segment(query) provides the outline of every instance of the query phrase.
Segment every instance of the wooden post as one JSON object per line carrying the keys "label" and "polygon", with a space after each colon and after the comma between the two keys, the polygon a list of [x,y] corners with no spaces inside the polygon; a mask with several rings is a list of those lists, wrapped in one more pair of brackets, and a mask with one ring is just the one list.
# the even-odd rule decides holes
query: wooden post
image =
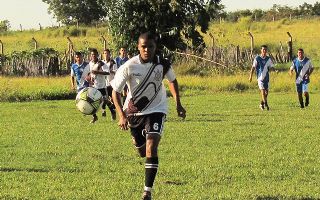
{"label": "wooden post", "polygon": [[287,34],[289,37],[289,41],[287,42],[288,44],[288,52],[287,53],[288,61],[291,61],[293,57],[293,42],[292,37],[290,33],[291,32],[287,32]]}
{"label": "wooden post", "polygon": [[71,63],[66,63],[70,65],[71,65],[71,64],[73,61],[73,56],[74,48],[73,43],[69,37],[67,37],[68,43],[68,54],[70,62]]}
{"label": "wooden post", "polygon": [[0,55],[3,55],[4,50],[3,49],[3,43],[0,39]]}
{"label": "wooden post", "polygon": [[254,38],[252,34],[250,33],[252,32],[248,32],[248,33],[250,37],[251,50],[250,48],[251,52],[251,57],[253,57],[253,52],[254,54],[253,50],[254,52]]}
{"label": "wooden post", "polygon": [[34,43],[34,49],[36,50],[38,47],[38,43],[34,37],[32,37],[32,39]]}
{"label": "wooden post", "polygon": [[102,34],[101,37],[103,41],[103,48],[104,50],[107,49],[107,42],[104,36]]}
{"label": "wooden post", "polygon": [[39,30],[42,30],[42,27],[40,23],[39,24]]}
{"label": "wooden post", "polygon": [[211,60],[214,60],[214,44],[215,46],[214,41],[215,43],[214,38],[213,36],[210,32],[209,35],[211,38],[211,46],[212,44],[211,51]]}
{"label": "wooden post", "polygon": [[236,64],[240,63],[239,62],[240,52],[240,48],[238,44],[236,47],[236,58],[235,56],[236,60]]}
{"label": "wooden post", "polygon": [[22,33],[22,25],[20,23],[20,30]]}

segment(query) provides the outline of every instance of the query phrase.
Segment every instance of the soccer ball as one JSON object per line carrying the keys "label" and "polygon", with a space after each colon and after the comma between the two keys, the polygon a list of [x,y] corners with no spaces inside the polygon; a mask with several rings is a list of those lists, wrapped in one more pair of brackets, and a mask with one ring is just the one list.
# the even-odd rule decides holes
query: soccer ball
{"label": "soccer ball", "polygon": [[102,95],[99,90],[96,89],[92,87],[86,87],[79,92],[76,97],[76,106],[80,112],[86,115],[90,115],[95,114],[98,110],[102,101]]}

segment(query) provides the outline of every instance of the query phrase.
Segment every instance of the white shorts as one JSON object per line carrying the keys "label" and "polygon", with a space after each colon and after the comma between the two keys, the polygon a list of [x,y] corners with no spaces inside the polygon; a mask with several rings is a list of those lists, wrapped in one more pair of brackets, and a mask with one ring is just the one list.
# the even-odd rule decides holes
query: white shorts
{"label": "white shorts", "polygon": [[265,82],[261,81],[258,80],[258,86],[261,91],[263,89],[268,90],[269,88],[269,82]]}

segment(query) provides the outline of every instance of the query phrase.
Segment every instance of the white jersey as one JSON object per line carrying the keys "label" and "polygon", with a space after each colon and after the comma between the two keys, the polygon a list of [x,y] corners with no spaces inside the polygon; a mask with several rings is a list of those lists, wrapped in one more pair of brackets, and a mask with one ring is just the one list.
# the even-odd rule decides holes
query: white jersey
{"label": "white jersey", "polygon": [[[126,100],[123,107],[124,110],[128,108],[129,100],[132,99],[135,105],[139,105],[139,107],[142,107],[136,115],[144,115],[152,113],[159,112],[167,114],[168,109],[166,95],[166,91],[164,86],[162,82],[163,76],[163,67],[161,64],[145,63],[141,63],[139,55],[129,60],[118,69],[113,80],[111,81],[111,85],[116,92],[121,93],[126,83],[128,86],[128,91]],[[166,79],[170,81],[175,81],[176,77],[171,66],[168,71],[165,75]]]}
{"label": "white jersey", "polygon": [[[98,89],[106,88],[106,75],[96,74],[91,74],[91,76],[93,80],[94,85],[92,86]],[[109,72],[108,67],[105,65],[102,66],[100,70],[98,68],[98,63],[99,62],[95,63],[91,61],[89,62],[90,68],[90,72],[94,71],[92,70],[99,71],[100,71]]]}
{"label": "white jersey", "polygon": [[111,86],[110,82],[114,79],[114,76],[117,70],[118,69],[117,64],[114,63],[112,67],[111,65],[110,67],[111,63],[110,61],[108,62],[104,60],[103,61],[106,65],[106,66],[108,69],[110,74],[106,76],[106,84],[107,86]]}

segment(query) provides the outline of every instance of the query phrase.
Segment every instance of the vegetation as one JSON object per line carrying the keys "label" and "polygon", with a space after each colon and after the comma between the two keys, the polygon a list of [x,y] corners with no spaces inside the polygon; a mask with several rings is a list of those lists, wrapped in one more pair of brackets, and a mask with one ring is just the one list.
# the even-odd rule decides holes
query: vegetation
{"label": "vegetation", "polygon": [[[154,199],[164,200],[229,199],[241,200],[246,199],[319,199],[320,168],[318,162],[320,136],[318,119],[320,94],[311,94],[311,106],[303,110],[299,109],[295,93],[270,93],[269,102],[272,110],[263,112],[258,108],[259,100],[258,93],[208,93],[204,96],[194,96],[181,98],[188,114],[185,121],[181,121],[175,114],[173,102],[170,98],[170,109],[159,151],[160,157],[160,166],[154,189]],[[144,168],[144,160],[137,157],[128,132],[119,131],[116,123],[100,117],[96,125],[89,124],[90,118],[81,115],[76,109],[74,101],[40,101],[42,102],[0,103],[1,116],[0,167],[1,182],[0,187],[0,199],[139,199],[143,190]]]}

